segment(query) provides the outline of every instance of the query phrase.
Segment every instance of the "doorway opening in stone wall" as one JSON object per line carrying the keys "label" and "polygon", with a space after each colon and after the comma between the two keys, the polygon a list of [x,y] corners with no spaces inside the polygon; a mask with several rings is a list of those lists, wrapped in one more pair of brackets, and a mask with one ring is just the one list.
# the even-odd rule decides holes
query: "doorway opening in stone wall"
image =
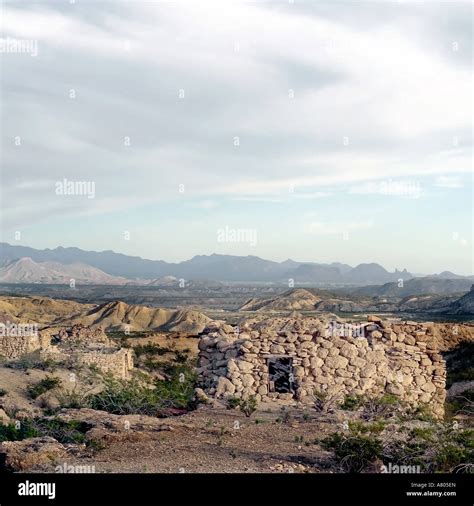
{"label": "doorway opening in stone wall", "polygon": [[293,384],[293,359],[290,357],[270,357],[268,360],[269,384],[269,391],[279,393],[294,393]]}

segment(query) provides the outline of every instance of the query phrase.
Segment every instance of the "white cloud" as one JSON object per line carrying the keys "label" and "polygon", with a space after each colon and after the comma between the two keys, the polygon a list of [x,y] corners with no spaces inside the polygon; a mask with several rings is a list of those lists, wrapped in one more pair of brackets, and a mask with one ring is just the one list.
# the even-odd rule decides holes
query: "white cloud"
{"label": "white cloud", "polygon": [[372,220],[367,221],[355,222],[329,222],[315,221],[305,224],[304,229],[305,233],[317,235],[341,235],[356,230],[363,230],[372,228],[374,224]]}
{"label": "white cloud", "polygon": [[454,176],[439,176],[435,178],[435,186],[443,188],[460,188],[464,187],[464,184],[460,177]]}
{"label": "white cloud", "polygon": [[[404,196],[403,187],[387,185],[387,181],[419,182],[429,180],[443,193],[468,181],[465,175],[472,170],[472,70],[464,10],[450,4],[448,16],[438,5],[421,3],[416,6],[306,2],[292,4],[233,2],[100,2],[69,4],[49,1],[27,5],[6,3],[2,7],[4,36],[38,40],[39,56],[2,54],[1,94],[3,127],[2,179],[4,227],[9,228],[48,220],[126,211],[139,211],[142,206],[169,204],[170,217],[176,204],[197,215],[200,208],[226,210],[226,200],[235,211],[239,201],[292,203],[287,212],[306,205],[330,207],[342,192]],[[64,178],[95,181],[97,197],[86,202],[52,197],[51,184]],[[315,222],[307,227],[312,234],[340,233],[367,222]],[[279,235],[279,218],[268,214],[268,233],[262,239]],[[391,198],[390,205],[404,206],[408,202]],[[453,40],[461,41],[458,53],[451,50]],[[14,147],[14,136],[21,136],[22,147]],[[131,137],[131,147],[124,147],[123,137]],[[240,147],[233,146],[234,136],[240,137]],[[351,216],[368,216],[355,210]],[[78,97],[68,98],[72,88]],[[184,183],[184,195],[177,190]]]}

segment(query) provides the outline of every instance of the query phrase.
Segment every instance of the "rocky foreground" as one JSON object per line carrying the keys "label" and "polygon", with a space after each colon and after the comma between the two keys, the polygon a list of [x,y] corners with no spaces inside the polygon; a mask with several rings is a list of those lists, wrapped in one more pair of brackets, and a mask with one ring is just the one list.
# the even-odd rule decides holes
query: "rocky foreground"
{"label": "rocky foreground", "polygon": [[[182,416],[164,420],[138,415],[119,416],[91,410],[64,410],[56,416],[65,421],[83,420],[83,437],[79,443],[62,443],[51,437],[42,437],[0,444],[0,459],[3,463],[3,470],[36,472],[103,473],[291,473],[322,473],[355,470],[365,472],[384,472],[384,462],[395,457],[402,447],[413,444],[415,434],[421,434],[418,444],[420,460],[424,443],[427,454],[435,452],[436,444],[422,437],[434,437],[437,430],[443,435],[441,426],[420,420],[365,423],[357,421],[358,416],[355,412],[341,410],[328,414],[290,409],[261,409],[251,417],[246,417],[241,411],[203,406],[197,410]],[[360,461],[355,454],[352,461],[345,462],[336,458],[331,448],[331,439],[336,434],[346,434],[349,441],[359,442],[363,432],[362,441],[373,439],[374,451]],[[379,452],[376,446],[380,440],[386,447]],[[424,470],[432,469],[432,463],[427,459]],[[357,469],[347,469],[348,462]],[[444,451],[444,446],[440,444],[439,451]],[[466,434],[460,427],[459,434]]]}

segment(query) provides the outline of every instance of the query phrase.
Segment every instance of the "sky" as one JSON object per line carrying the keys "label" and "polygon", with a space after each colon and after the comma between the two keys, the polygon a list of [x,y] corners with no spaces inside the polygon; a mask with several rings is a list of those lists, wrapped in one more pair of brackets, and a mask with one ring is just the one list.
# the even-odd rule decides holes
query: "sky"
{"label": "sky", "polygon": [[282,1],[264,2],[222,1],[162,2],[73,0],[62,2],[3,2],[1,13],[1,217],[2,241],[36,247],[76,246],[88,250],[112,250],[145,258],[181,261],[198,254],[257,255],[267,259],[349,263],[378,262],[390,270],[403,267],[416,274],[446,271],[473,275],[472,96],[472,2]]}

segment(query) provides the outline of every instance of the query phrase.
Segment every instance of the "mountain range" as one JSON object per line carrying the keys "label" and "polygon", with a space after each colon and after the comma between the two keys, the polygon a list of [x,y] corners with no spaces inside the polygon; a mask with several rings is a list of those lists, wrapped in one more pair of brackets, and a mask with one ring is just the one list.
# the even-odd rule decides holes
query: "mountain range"
{"label": "mountain range", "polygon": [[376,285],[403,280],[408,280],[414,277],[406,269],[390,272],[377,263],[363,263],[355,267],[337,262],[329,264],[310,262],[299,262],[289,259],[282,262],[271,261],[255,256],[240,256],[215,254],[195,256],[189,260],[177,263],[171,263],[160,260],[150,260],[108,251],[99,252],[82,250],[74,247],[38,250],[34,248],[0,243],[0,282],[62,283],[74,277],[78,283],[117,284],[135,283],[142,284],[154,283],[156,285],[161,283],[160,279],[169,284],[172,278],[190,280],[207,280],[227,282],[280,282],[287,283],[291,280],[298,283],[357,285]]}

